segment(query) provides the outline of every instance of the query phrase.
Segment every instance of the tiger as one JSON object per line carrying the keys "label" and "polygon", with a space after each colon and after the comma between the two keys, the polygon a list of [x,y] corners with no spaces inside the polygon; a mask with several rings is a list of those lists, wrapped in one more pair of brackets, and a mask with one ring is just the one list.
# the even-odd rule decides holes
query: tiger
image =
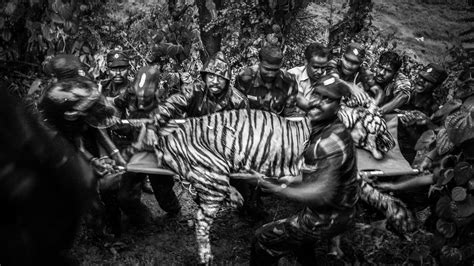
{"label": "tiger", "polygon": [[[242,109],[216,113],[201,117],[185,119],[183,124],[172,121],[158,132],[158,143],[154,148],[162,167],[168,168],[176,173],[184,181],[192,185],[197,194],[198,209],[195,218],[195,230],[198,247],[199,262],[206,264],[213,260],[209,235],[213,220],[221,206],[226,202],[234,207],[242,204],[242,198],[238,192],[229,185],[229,177],[231,173],[245,172],[253,170],[275,179],[299,175],[303,162],[303,152],[308,142],[310,135],[310,123],[309,118],[303,117],[297,122],[266,111]],[[393,208],[389,198],[379,197],[382,202],[370,202],[377,208],[390,212]]]}
{"label": "tiger", "polygon": [[186,119],[184,123],[167,125],[174,129],[166,134],[160,133],[168,129],[160,130],[157,148],[161,155],[159,159],[166,166],[192,185],[197,194],[198,209],[196,215],[196,238],[198,245],[198,254],[200,263],[209,263],[212,259],[209,232],[213,220],[224,201],[235,207],[242,205],[242,199],[239,193],[229,185],[229,174],[245,171],[252,169],[268,176],[277,177],[298,175],[303,162],[301,155],[305,147],[305,141],[309,139],[310,131],[309,120],[293,121],[269,112],[243,109],[239,110],[221,112],[202,117]]}

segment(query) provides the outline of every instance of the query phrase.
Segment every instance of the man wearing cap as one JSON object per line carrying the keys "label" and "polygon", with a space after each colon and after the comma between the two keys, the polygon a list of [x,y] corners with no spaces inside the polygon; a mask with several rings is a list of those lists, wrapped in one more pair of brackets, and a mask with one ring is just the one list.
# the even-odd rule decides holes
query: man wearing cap
{"label": "man wearing cap", "polygon": [[354,42],[347,46],[345,51],[340,59],[333,59],[329,61],[328,66],[328,74],[332,75],[345,81],[357,83],[361,77],[360,74],[361,66],[365,57],[365,50],[361,44]]}
{"label": "man wearing cap", "polygon": [[[95,171],[100,192],[100,197],[97,190],[97,199],[104,203],[99,208],[103,210],[104,217],[100,216],[94,221],[100,226],[105,226],[105,223],[109,224],[113,233],[117,236],[121,234],[121,213],[116,200],[117,189],[104,189],[104,185],[108,179],[104,178],[107,174],[111,174],[113,181],[120,182],[120,177],[114,174],[117,170],[115,166],[118,164],[124,166],[125,162],[115,145],[100,127],[106,125],[107,120],[113,116],[115,111],[113,107],[109,105],[104,96],[100,94],[96,83],[84,77],[76,77],[72,78],[62,79],[46,88],[39,104],[39,108],[44,119],[47,125],[61,133],[66,139],[72,143],[77,150],[90,164]],[[101,156],[99,145],[105,148],[108,156]],[[103,217],[106,221],[101,223]],[[100,234],[104,233],[101,228]]]}
{"label": "man wearing cap", "polygon": [[[155,111],[158,105],[157,92],[160,81],[160,72],[158,66],[145,66],[140,68],[131,86],[127,87],[125,91],[114,99],[114,104],[122,115],[121,119],[152,119]],[[147,206],[141,202],[141,191],[149,192],[142,186],[147,179],[147,174],[126,172],[123,177],[120,189],[118,195],[118,199],[121,207],[127,215],[131,224],[135,226],[139,226],[151,222],[152,215]],[[151,187],[150,192],[154,194],[157,201],[162,209],[167,212],[169,216],[176,216],[180,211],[181,207],[177,198],[173,190],[173,176],[165,175],[149,175],[149,179]],[[125,156],[129,160],[135,151],[135,146],[131,144],[137,141],[140,133],[139,129],[121,124],[120,128],[116,128],[110,131]],[[156,136],[156,129],[154,125],[147,125],[145,129],[147,136],[151,135],[150,139]]]}
{"label": "man wearing cap", "polygon": [[446,79],[448,75],[445,69],[440,66],[436,64],[430,63],[422,69],[419,73],[414,85],[414,89],[411,97],[409,103],[403,108],[408,110],[413,109],[419,110],[428,116],[431,116],[439,107],[435,102],[433,95],[433,91],[441,85]]}
{"label": "man wearing cap", "polygon": [[[448,128],[450,132],[467,132],[472,129],[461,124],[456,124],[456,122],[470,123],[472,120],[471,112],[474,105],[474,68],[470,67],[466,67],[458,76],[456,81],[457,89],[453,100],[446,102],[440,110],[435,113],[432,117],[436,122],[445,122],[445,130],[441,129],[438,133],[437,140],[439,139],[437,146],[428,153],[426,155],[418,166],[418,168],[422,170],[429,169],[433,166],[433,161],[437,161],[441,155],[439,151],[449,151],[453,148],[454,144],[460,144],[460,141],[465,137],[448,132]],[[453,139],[450,141],[440,141],[446,139],[448,134],[451,134],[450,139]],[[465,117],[460,120],[461,117]]]}
{"label": "man wearing cap", "polygon": [[[131,84],[128,78],[130,67],[129,59],[126,54],[119,50],[113,50],[107,54],[107,68],[108,80],[102,83],[102,94],[109,98],[115,98],[120,95],[125,93],[127,89]],[[109,129],[109,133],[117,145],[121,146],[123,142],[128,143],[129,141],[125,136],[118,131],[110,130]],[[148,181],[146,179],[143,183],[143,190],[148,193],[152,193],[152,190]]]}
{"label": "man wearing cap", "polygon": [[283,116],[288,116],[293,114],[296,97],[298,93],[298,86],[293,75],[281,69],[283,58],[283,54],[280,48],[273,46],[264,46],[259,52],[260,64],[243,69],[236,78],[235,84],[236,88],[245,94],[249,100],[250,108],[273,112]]}
{"label": "man wearing cap", "polygon": [[77,56],[70,54],[63,54],[47,58],[43,64],[43,69],[45,73],[54,77],[59,81],[70,78],[84,77],[92,80],[92,78],[88,72],[86,66],[81,62]]}
{"label": "man wearing cap", "polygon": [[[205,63],[201,71],[202,80],[197,80],[191,84],[186,84],[181,93],[177,93],[172,95],[168,98],[154,110],[154,114],[155,118],[160,124],[165,125],[171,119],[183,117],[197,117],[227,110],[248,108],[248,104],[247,97],[230,85],[231,75],[230,66],[222,52],[218,52]],[[173,178],[169,176],[170,182],[157,184],[157,178],[150,178],[154,190],[163,184],[170,188],[173,188]],[[172,212],[169,218],[174,218]]]}
{"label": "man wearing cap", "polygon": [[88,73],[87,68],[79,59],[77,56],[70,54],[61,54],[54,56],[47,56],[42,64],[44,73],[51,78],[46,84],[40,83],[39,82],[39,86],[32,86],[28,92],[28,94],[24,99],[29,109],[34,112],[38,112],[38,103],[40,99],[44,89],[53,83],[61,81],[65,79],[82,78],[93,80],[93,77]]}
{"label": "man wearing cap", "polygon": [[309,104],[300,108],[305,109],[312,125],[309,142],[303,154],[304,158],[301,182],[288,185],[281,185],[256,172],[248,174],[241,173],[232,175],[233,178],[240,178],[260,185],[264,191],[299,202],[306,206],[303,210],[290,217],[269,223],[258,229],[252,243],[250,265],[277,265],[280,258],[292,252],[296,253],[298,261],[303,265],[316,265],[316,259],[314,255],[314,246],[317,242],[329,239],[349,229],[352,224],[355,211],[355,205],[359,199],[360,185],[357,176],[357,169],[354,144],[350,133],[338,119],[337,115],[342,97],[349,95],[350,91],[347,85],[331,76],[326,76],[316,84],[310,96]]}
{"label": "man wearing cap", "polygon": [[385,114],[392,113],[395,109],[399,108],[405,104],[410,100],[412,88],[408,77],[399,71],[402,65],[402,60],[398,54],[392,51],[381,53],[378,64],[376,68],[375,75],[368,76],[365,85],[371,91],[383,91],[383,95],[382,100],[376,103],[380,106],[380,113]]}
{"label": "man wearing cap", "polygon": [[107,54],[107,73],[109,79],[105,81],[102,85],[102,94],[108,97],[115,97],[124,92],[130,84],[128,78],[130,67],[129,59],[126,54],[121,51],[117,50],[113,50]]}
{"label": "man wearing cap", "polygon": [[197,80],[187,85],[182,89],[183,93],[177,93],[170,96],[163,104],[159,105],[156,111],[156,117],[161,124],[165,124],[171,119],[181,117],[186,113],[186,117],[198,117],[221,111],[237,109],[243,109],[248,107],[248,102],[247,97],[230,85],[231,75],[230,65],[222,52],[218,52],[205,63],[201,71],[202,80]]}
{"label": "man wearing cap", "polygon": [[441,66],[431,63],[430,63],[421,70],[416,78],[412,94],[409,102],[400,108],[408,111],[403,111],[403,115],[400,119],[401,124],[399,124],[398,131],[399,142],[402,153],[410,163],[414,160],[416,151],[413,149],[420,136],[428,129],[431,122],[429,117],[440,108],[438,104],[437,104],[433,95],[433,91],[442,84],[447,77],[447,73]]}

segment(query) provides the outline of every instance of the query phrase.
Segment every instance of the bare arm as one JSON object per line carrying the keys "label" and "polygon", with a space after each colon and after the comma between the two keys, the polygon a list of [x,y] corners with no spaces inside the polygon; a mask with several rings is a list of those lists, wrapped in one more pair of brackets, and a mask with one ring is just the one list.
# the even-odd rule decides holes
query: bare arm
{"label": "bare arm", "polygon": [[394,99],[382,106],[380,110],[382,114],[385,114],[393,112],[396,109],[402,106],[407,103],[408,99],[409,99],[408,95],[404,94],[398,94]]}
{"label": "bare arm", "polygon": [[415,177],[410,179],[399,182],[391,183],[393,182],[383,182],[375,184],[376,187],[383,190],[394,191],[401,191],[408,190],[419,187],[433,184],[434,182],[433,174],[427,174],[429,175],[424,175]]}

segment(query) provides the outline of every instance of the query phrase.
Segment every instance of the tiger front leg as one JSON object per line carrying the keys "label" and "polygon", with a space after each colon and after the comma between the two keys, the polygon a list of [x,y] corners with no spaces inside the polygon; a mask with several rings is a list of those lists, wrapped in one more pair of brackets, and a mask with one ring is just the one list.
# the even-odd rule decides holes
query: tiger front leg
{"label": "tiger front leg", "polygon": [[196,233],[196,237],[198,249],[199,263],[203,265],[210,265],[212,261],[213,257],[211,250],[210,235],[210,228],[217,213],[220,207],[220,204],[212,203],[214,204],[204,203],[200,203],[199,209],[196,214],[196,228],[195,226]]}

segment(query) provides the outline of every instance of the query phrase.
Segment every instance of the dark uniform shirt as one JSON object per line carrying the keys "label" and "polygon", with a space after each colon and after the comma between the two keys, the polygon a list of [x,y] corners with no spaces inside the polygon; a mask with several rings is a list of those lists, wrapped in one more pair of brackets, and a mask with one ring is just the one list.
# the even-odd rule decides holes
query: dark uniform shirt
{"label": "dark uniform shirt", "polygon": [[241,92],[230,86],[220,95],[216,97],[208,92],[204,82],[200,81],[187,85],[183,90],[183,92],[171,95],[166,101],[158,106],[157,112],[159,113],[162,123],[166,123],[170,119],[182,116],[191,117],[198,117],[221,111],[248,108],[248,100]]}
{"label": "dark uniform shirt", "polygon": [[436,102],[431,93],[427,94],[421,94],[414,92],[412,95],[410,101],[401,109],[408,110],[418,110],[422,112],[428,116],[429,117],[439,109],[439,105]]}
{"label": "dark uniform shirt", "polygon": [[293,110],[295,103],[295,98],[298,92],[297,83],[294,76],[286,71],[280,70],[270,88],[266,87],[264,82],[261,77],[259,67],[260,66],[256,65],[245,69],[237,76],[235,86],[239,90],[247,96],[250,108],[253,109],[263,110],[273,112],[283,116],[288,116]]}
{"label": "dark uniform shirt", "polygon": [[349,132],[341,122],[338,120],[329,124],[321,124],[313,128],[311,134],[309,144],[304,153],[303,182],[309,185],[323,181],[328,185],[328,189],[335,191],[326,203],[322,205],[318,204],[314,206],[310,203],[308,207],[315,213],[332,215],[335,212],[351,210],[359,199],[360,189],[360,185],[357,176],[357,169],[355,147],[351,136]]}

